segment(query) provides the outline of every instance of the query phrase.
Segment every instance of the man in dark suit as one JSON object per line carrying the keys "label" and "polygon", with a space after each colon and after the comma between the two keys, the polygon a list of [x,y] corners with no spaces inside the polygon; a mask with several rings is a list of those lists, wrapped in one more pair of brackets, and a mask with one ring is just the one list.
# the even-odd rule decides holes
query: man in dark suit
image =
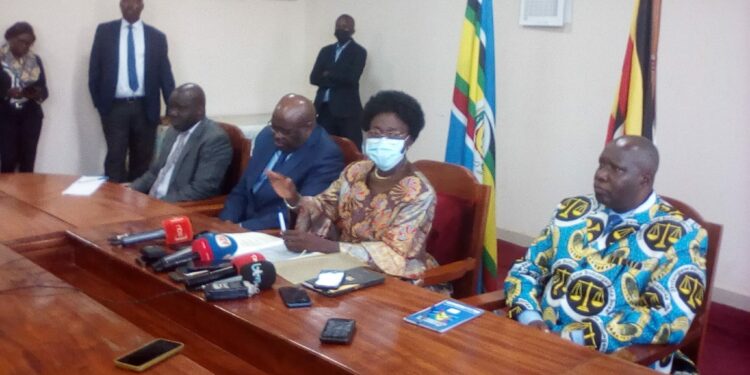
{"label": "man in dark suit", "polygon": [[[89,76],[89,90],[95,106],[101,117],[107,148],[107,153],[104,164],[105,174],[114,182],[131,181],[145,172],[153,156],[155,135],[160,115],[160,90],[166,102],[175,86],[168,55],[166,36],[158,30],[142,22],[139,18],[144,6],[142,0],[121,0],[119,5],[124,19],[100,24],[97,28],[90,57]],[[126,167],[125,163],[126,157],[130,164]]]}
{"label": "man in dark suit", "polygon": [[168,102],[167,114],[170,120],[171,126],[166,132],[158,155],[147,172],[134,181],[130,186],[134,189],[169,202],[205,199],[220,194],[223,179],[232,157],[232,150],[228,134],[213,121],[205,117],[205,94],[199,86],[194,84],[186,84],[177,88],[171,95]]}
{"label": "man in dark suit", "polygon": [[318,86],[315,103],[318,114],[318,121],[331,135],[342,136],[350,139],[361,149],[362,138],[361,127],[359,122],[362,109],[359,93],[359,81],[365,65],[367,55],[367,51],[352,39],[352,35],[355,31],[354,18],[345,14],[337,18],[335,25],[335,36],[338,42],[321,48],[310,76],[311,84]]}
{"label": "man in dark suit", "polygon": [[281,98],[273,112],[270,124],[259,133],[256,139],[252,157],[248,166],[238,184],[227,197],[224,208],[218,218],[238,223],[244,228],[252,230],[279,228],[278,212],[282,212],[288,220],[288,215],[284,202],[275,192],[268,181],[265,171],[270,170],[276,171],[292,179],[302,195],[316,195],[326,188],[338,177],[344,166],[341,150],[325,131],[315,123],[315,109],[309,99],[295,94],[290,94]]}

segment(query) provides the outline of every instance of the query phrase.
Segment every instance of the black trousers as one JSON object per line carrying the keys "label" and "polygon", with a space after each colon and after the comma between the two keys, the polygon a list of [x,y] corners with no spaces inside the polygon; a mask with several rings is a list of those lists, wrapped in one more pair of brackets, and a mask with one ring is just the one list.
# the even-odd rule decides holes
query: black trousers
{"label": "black trousers", "polygon": [[113,182],[129,182],[139,177],[146,172],[153,157],[157,124],[149,124],[146,115],[144,104],[142,100],[135,100],[129,101],[116,99],[109,114],[102,117],[102,123],[107,149],[104,165],[105,175]]}
{"label": "black trousers", "polygon": [[4,173],[21,172],[33,172],[35,162],[37,147],[42,125],[43,114],[40,107],[35,103],[27,103],[22,109],[18,109],[6,107],[2,109],[2,113],[0,116],[0,172]]}
{"label": "black trousers", "polygon": [[360,122],[361,116],[357,115],[346,117],[337,117],[332,114],[327,103],[324,103],[318,111],[317,118],[319,124],[331,135],[344,137],[350,139],[357,147],[361,152],[362,146],[362,130]]}

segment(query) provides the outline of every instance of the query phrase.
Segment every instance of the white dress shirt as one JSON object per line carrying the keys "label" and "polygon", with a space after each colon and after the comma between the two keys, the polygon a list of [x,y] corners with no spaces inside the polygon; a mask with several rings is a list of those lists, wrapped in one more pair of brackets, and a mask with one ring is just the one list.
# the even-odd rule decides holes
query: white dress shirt
{"label": "white dress shirt", "polygon": [[[334,60],[334,62],[337,62],[341,54],[346,47],[350,44],[351,40],[351,39],[342,45],[341,46],[338,42],[336,45]],[[330,99],[330,88],[324,92],[323,102],[328,102]]]}
{"label": "white dress shirt", "polygon": [[121,28],[119,42],[119,50],[118,77],[115,95],[116,98],[120,98],[141,97],[145,95],[144,84],[145,39],[143,22],[139,20],[133,24],[133,31],[135,54],[136,69],[138,81],[138,89],[135,91],[131,90],[129,83],[127,59],[128,57],[128,23],[124,18],[121,22]]}
{"label": "white dress shirt", "polygon": [[[190,137],[195,130],[197,128],[201,125],[201,121],[200,121],[187,131],[181,132],[178,134],[166,159],[168,161],[172,158],[176,159],[174,163],[167,162],[162,169],[167,168],[166,170],[160,170],[156,180],[154,183],[155,185],[154,196],[159,199],[163,197],[167,194],[171,180],[172,175],[176,166],[176,162],[185,151],[185,147]],[[178,154],[171,155],[176,152]]]}

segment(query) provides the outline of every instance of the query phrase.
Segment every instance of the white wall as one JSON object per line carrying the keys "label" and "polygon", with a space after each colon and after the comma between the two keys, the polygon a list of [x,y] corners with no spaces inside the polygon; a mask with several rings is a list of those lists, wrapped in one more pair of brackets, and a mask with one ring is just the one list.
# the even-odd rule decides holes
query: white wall
{"label": "white wall", "polygon": [[[304,11],[306,4],[302,1],[238,0],[146,0],[142,19],[167,34],[174,76],[178,85],[190,81],[200,84],[207,93],[207,112],[212,115],[268,113],[284,93],[306,89],[307,62],[301,60],[305,47],[304,26],[306,19]],[[74,174],[85,173],[102,173],[106,148],[98,115],[93,106],[87,87],[88,60],[95,30],[98,23],[121,17],[117,0],[0,0],[0,27],[3,31],[15,21],[26,20],[33,25],[38,39],[32,49],[43,58],[51,96],[43,106],[46,116],[40,141],[36,171]]]}
{"label": "white wall", "polygon": [[[427,127],[409,155],[411,159],[443,159],[460,30],[465,6],[464,0],[296,0],[147,0],[143,19],[167,33],[176,82],[196,81],[207,90],[209,114],[236,114],[269,112],[279,96],[291,90],[312,96],[316,89],[308,84],[308,74],[320,46],[333,42],[334,19],[343,12],[356,18],[356,39],[369,50],[361,90],[363,101],[380,89],[402,89],[420,100],[426,113]],[[597,156],[603,145],[605,130],[620,70],[632,11],[632,0],[574,0],[572,23],[561,29],[522,28],[518,24],[519,0],[496,0],[495,6],[497,98],[497,124],[498,228],[532,237],[546,222],[559,198],[590,191]],[[658,143],[663,161],[656,185],[658,191],[690,202],[710,220],[725,224],[715,295],[720,301],[750,310],[750,271],[750,253],[743,249],[740,226],[750,221],[749,129],[750,105],[750,25],[745,19],[750,12],[750,2],[743,0],[706,1],[702,0],[664,1],[658,71]],[[40,145],[38,169],[43,172],[72,173],[100,173],[105,149],[99,123],[86,88],[88,55],[96,24],[119,16],[117,1],[0,0],[0,28],[25,18],[36,27],[38,39],[35,49],[46,62],[51,95],[44,107],[47,115]]]}
{"label": "white wall", "polygon": [[410,152],[411,159],[415,160],[425,158],[443,160],[455,73],[456,55],[458,48],[460,26],[463,18],[465,2],[456,0],[411,0],[407,1],[377,0],[347,1],[308,0],[307,60],[313,62],[322,46],[336,41],[333,36],[335,19],[342,13],[350,14],[355,20],[355,40],[368,50],[367,62],[360,84],[360,90],[363,103],[378,90],[397,89],[405,91],[417,98],[421,103],[425,112],[427,125]]}

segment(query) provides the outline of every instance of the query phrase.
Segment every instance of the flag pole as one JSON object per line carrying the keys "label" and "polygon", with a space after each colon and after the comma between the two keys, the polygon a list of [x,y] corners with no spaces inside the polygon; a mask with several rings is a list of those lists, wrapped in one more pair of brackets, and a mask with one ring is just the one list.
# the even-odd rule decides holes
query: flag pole
{"label": "flag pole", "polygon": [[655,140],[655,132],[653,131],[656,127],[656,87],[657,55],[660,32],[660,21],[662,0],[652,0],[652,11],[650,47],[649,62],[649,74],[651,78],[649,84],[649,89],[650,96],[654,101],[654,116],[651,135],[653,140]]}

